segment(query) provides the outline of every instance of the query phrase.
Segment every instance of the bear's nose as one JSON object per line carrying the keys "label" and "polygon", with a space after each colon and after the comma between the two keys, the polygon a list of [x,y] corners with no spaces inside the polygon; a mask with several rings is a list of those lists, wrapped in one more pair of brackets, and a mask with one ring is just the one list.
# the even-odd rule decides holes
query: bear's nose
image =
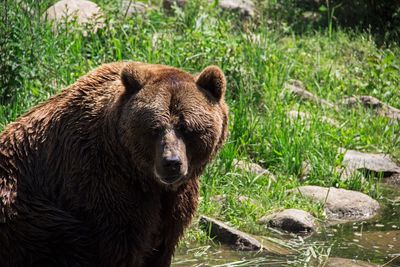
{"label": "bear's nose", "polygon": [[180,157],[176,155],[174,155],[172,156],[164,157],[163,160],[163,167],[171,171],[176,171],[180,170],[180,168],[182,164]]}

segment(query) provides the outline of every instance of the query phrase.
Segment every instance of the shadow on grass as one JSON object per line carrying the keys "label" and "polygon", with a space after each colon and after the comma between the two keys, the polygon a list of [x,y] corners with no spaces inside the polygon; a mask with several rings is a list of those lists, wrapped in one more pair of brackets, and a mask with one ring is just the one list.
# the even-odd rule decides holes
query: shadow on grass
{"label": "shadow on grass", "polygon": [[332,30],[337,27],[354,29],[370,32],[375,38],[376,43],[380,45],[387,43],[397,42],[400,37],[400,2],[396,0],[383,1],[367,0],[346,1],[340,0],[276,0],[274,1],[265,1],[263,5],[264,14],[264,18],[271,23],[280,23],[284,22],[285,25],[289,25],[294,32],[300,34],[316,30],[325,30],[331,35]]}

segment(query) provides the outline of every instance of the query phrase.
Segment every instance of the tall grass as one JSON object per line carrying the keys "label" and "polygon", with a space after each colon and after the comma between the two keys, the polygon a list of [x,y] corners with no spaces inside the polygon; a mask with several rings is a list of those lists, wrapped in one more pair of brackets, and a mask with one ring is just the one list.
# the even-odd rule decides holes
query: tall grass
{"label": "tall grass", "polygon": [[[211,64],[219,65],[226,73],[228,84],[227,101],[230,107],[230,136],[219,156],[202,177],[200,212],[223,219],[242,229],[255,233],[264,233],[256,222],[261,216],[276,209],[297,207],[309,211],[319,218],[323,218],[323,211],[320,205],[299,196],[286,194],[287,190],[305,184],[313,184],[325,186],[338,186],[368,193],[375,197],[379,196],[376,179],[363,180],[358,175],[347,181],[342,181],[335,168],[341,164],[341,158],[337,151],[338,147],[387,153],[400,160],[400,142],[399,125],[365,110],[334,111],[286,96],[281,95],[285,83],[292,79],[300,79],[310,91],[333,102],[350,95],[369,94],[399,108],[400,99],[399,86],[400,50],[396,47],[377,47],[368,34],[364,33],[331,29],[329,33],[309,31],[300,36],[278,23],[269,23],[263,18],[242,22],[235,15],[224,13],[204,3],[192,1],[186,10],[178,9],[170,16],[157,7],[144,15],[124,17],[118,9],[117,1],[96,1],[107,13],[106,27],[96,32],[88,31],[86,36],[77,28],[77,24],[73,22],[61,27],[54,34],[51,23],[43,21],[42,14],[52,1],[27,1],[24,9],[15,1],[7,1],[1,5],[0,88],[0,129],[31,107],[59,91],[85,73],[103,63],[121,60],[132,60],[171,65],[196,73]],[[234,159],[243,159],[258,163],[276,174],[277,182],[272,181],[268,176],[258,176],[236,170],[232,163]],[[286,116],[288,110],[306,111],[312,114],[308,124],[299,120],[292,123]],[[306,180],[300,180],[303,161],[309,162],[312,167]],[[321,116],[329,116],[339,121],[340,127],[333,127],[320,121]],[[226,202],[214,203],[211,197],[216,195],[227,195]],[[237,201],[237,196],[248,196],[255,201]],[[201,239],[198,230],[190,236]]]}

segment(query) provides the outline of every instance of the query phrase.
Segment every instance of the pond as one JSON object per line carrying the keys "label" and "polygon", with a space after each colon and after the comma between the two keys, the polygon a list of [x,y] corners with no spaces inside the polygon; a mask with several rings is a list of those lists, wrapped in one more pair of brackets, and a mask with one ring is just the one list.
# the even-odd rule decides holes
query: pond
{"label": "pond", "polygon": [[[400,191],[398,187],[384,187],[381,202],[382,207],[380,216],[369,221],[341,224],[333,226],[321,226],[318,232],[308,237],[285,234],[272,229],[266,230],[265,236],[261,238],[268,247],[274,244],[281,245],[291,248],[292,253],[284,253],[285,248],[275,255],[261,252],[239,252],[222,245],[218,246],[212,245],[202,246],[193,244],[187,248],[178,248],[172,266],[298,266],[323,266],[328,257],[351,259],[361,261],[358,266],[370,266],[364,262],[369,262],[375,266],[379,265],[390,266],[400,266]],[[334,264],[328,266],[338,266]]]}

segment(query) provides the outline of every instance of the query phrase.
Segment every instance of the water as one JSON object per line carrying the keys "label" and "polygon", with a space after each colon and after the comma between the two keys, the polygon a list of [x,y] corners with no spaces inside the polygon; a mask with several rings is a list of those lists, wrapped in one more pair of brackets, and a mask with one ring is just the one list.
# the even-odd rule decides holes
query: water
{"label": "water", "polygon": [[226,246],[212,247],[214,246],[202,246],[186,249],[178,249],[172,265],[177,267],[182,266],[191,266],[195,267],[206,266],[216,266],[220,267],[225,266],[235,267],[242,266],[270,266],[275,267],[282,266],[287,263],[288,259],[284,256],[271,256],[261,252],[243,252],[235,251]]}
{"label": "water", "polygon": [[[381,215],[370,221],[343,224],[327,227],[321,226],[318,232],[308,237],[301,237],[285,234],[272,230],[266,230],[264,241],[268,242],[268,246],[274,243],[285,245],[292,248],[292,252],[282,250],[276,255],[259,252],[237,252],[225,246],[201,246],[193,244],[188,248],[182,248],[178,249],[172,266],[297,266],[322,266],[328,257],[335,257],[359,260],[379,265],[390,266],[400,266],[400,187],[385,187],[382,200],[380,200],[382,207]],[[275,251],[276,247],[271,249]]]}
{"label": "water", "polygon": [[346,224],[324,229],[321,233],[310,238],[310,242],[317,240],[323,241],[326,244],[331,244],[332,248],[332,255],[339,256],[344,258],[359,259],[373,262],[379,264],[383,264],[391,261],[390,266],[400,266],[400,195],[399,188],[394,188],[387,187],[384,192],[384,198],[380,202],[383,207],[381,216],[372,221]]}

